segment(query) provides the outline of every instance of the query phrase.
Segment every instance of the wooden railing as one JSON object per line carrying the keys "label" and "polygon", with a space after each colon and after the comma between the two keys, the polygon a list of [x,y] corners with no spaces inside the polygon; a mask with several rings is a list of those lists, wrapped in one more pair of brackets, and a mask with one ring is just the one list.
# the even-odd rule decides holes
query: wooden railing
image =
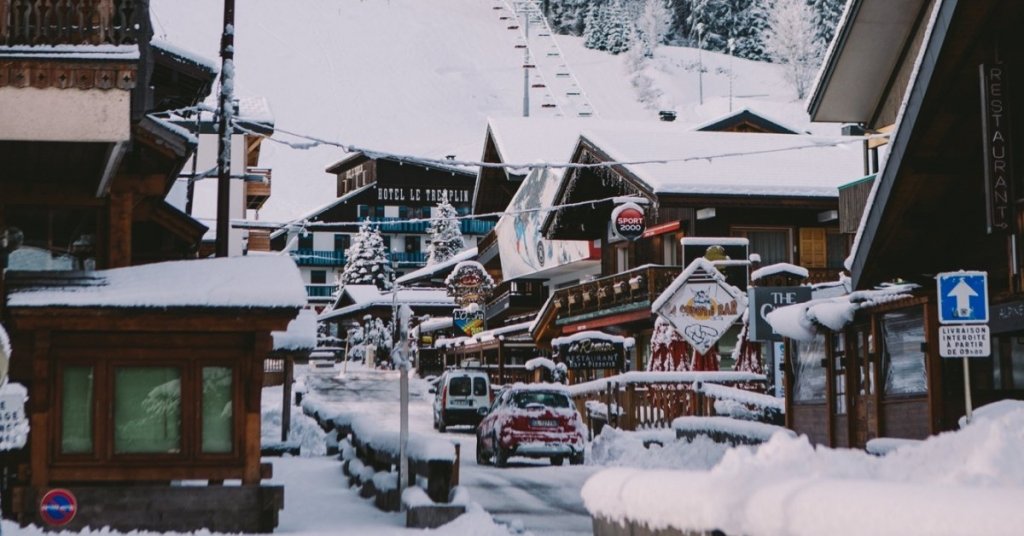
{"label": "wooden railing", "polygon": [[583,283],[557,291],[549,306],[554,307],[558,310],[558,316],[563,317],[605,313],[612,314],[624,308],[655,300],[672,282],[681,272],[681,267],[651,265],[647,265],[618,274]]}
{"label": "wooden railing", "polygon": [[249,209],[260,209],[270,196],[271,194],[272,170],[265,168],[249,168],[246,172],[245,188],[247,207]]}
{"label": "wooden railing", "polygon": [[137,42],[135,23],[142,17],[148,18],[148,13],[138,13],[146,3],[140,4],[134,0],[0,0],[0,45],[67,45],[132,44]]}
{"label": "wooden railing", "polygon": [[711,383],[739,388],[756,393],[764,393],[766,378],[760,374],[724,372],[628,373],[569,387],[580,414],[624,430],[631,430],[670,427],[673,420],[683,416],[715,416],[714,403],[715,397],[709,396],[694,386],[695,382]]}

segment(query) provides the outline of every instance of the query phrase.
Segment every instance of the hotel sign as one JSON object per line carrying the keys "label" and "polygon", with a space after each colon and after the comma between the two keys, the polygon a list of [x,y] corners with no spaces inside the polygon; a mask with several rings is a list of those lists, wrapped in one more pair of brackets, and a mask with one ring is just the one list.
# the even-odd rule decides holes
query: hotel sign
{"label": "hotel sign", "polygon": [[465,189],[432,188],[416,187],[381,187],[377,186],[377,200],[387,202],[410,202],[439,203],[447,194],[447,201],[453,204],[469,203],[471,199],[470,191]]}
{"label": "hotel sign", "polygon": [[1005,66],[1000,63],[980,65],[980,73],[982,100],[982,127],[983,138],[987,227],[989,234],[1010,232],[1013,221],[1013,191],[1009,134],[1010,132],[1008,103],[1007,74]]}

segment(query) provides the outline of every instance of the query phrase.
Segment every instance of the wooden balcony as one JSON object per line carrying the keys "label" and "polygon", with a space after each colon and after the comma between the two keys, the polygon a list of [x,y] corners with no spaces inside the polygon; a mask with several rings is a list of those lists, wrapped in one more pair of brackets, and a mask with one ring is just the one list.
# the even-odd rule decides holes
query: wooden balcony
{"label": "wooden balcony", "polygon": [[250,229],[248,232],[248,251],[259,251],[268,252],[271,250],[270,231],[265,229]]}
{"label": "wooden balcony", "polygon": [[263,168],[250,168],[246,171],[245,178],[246,203],[248,209],[259,210],[269,198],[271,194],[271,186],[272,170]]}
{"label": "wooden balcony", "polygon": [[0,0],[0,46],[21,45],[91,45],[110,44],[114,45],[133,44],[137,42],[135,23],[143,18],[148,19],[147,3],[140,3],[135,0]]}
{"label": "wooden balcony", "polygon": [[540,310],[547,298],[547,290],[541,280],[511,280],[502,282],[496,286],[491,298],[486,307],[486,313],[488,321],[505,317],[511,314]]}
{"label": "wooden balcony", "polygon": [[649,310],[651,304],[672,282],[681,272],[683,268],[676,266],[646,265],[622,273],[594,280],[556,291],[540,313],[537,328],[534,332],[535,339],[546,341],[561,334],[561,326],[574,323],[588,321],[617,314]]}

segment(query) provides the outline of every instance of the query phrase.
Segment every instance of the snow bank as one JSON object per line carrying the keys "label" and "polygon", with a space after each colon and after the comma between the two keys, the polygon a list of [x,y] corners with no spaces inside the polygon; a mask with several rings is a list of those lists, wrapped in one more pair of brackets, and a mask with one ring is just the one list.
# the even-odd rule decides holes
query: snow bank
{"label": "snow bank", "polygon": [[703,393],[719,400],[730,400],[765,409],[769,409],[784,413],[785,409],[785,399],[718,384],[699,381],[694,383],[694,391]]}
{"label": "snow bank", "polygon": [[572,396],[604,391],[612,384],[626,385],[631,384],[658,383],[691,383],[699,381],[709,383],[736,382],[765,382],[766,376],[747,372],[719,371],[632,371],[600,379],[568,386],[568,390]]}
{"label": "snow bank", "polygon": [[674,431],[665,429],[637,431],[624,431],[606,425],[599,436],[595,438],[591,445],[587,464],[612,467],[630,467],[642,469],[674,469],[707,470],[716,465],[730,448],[728,445],[717,443],[706,437],[697,437],[691,440],[676,438]]}
{"label": "snow bank", "polygon": [[756,281],[760,279],[779,274],[795,274],[805,279],[810,276],[808,269],[788,263],[777,263],[754,270],[750,274],[751,281]]}
{"label": "snow bank", "polygon": [[757,443],[769,441],[774,435],[779,434],[795,438],[796,434],[791,430],[783,427],[757,422],[740,420],[727,417],[692,417],[688,416],[676,418],[672,423],[672,429],[681,435],[696,434],[724,435],[731,438],[746,439],[743,443]]}
{"label": "snow bank", "polygon": [[[358,441],[380,452],[385,452],[395,456],[400,455],[400,435],[399,430],[385,426],[375,417],[368,415],[353,415],[350,419],[353,434]],[[411,459],[426,461],[455,461],[455,446],[451,440],[423,434],[410,433],[407,444],[408,454]],[[338,422],[337,416],[334,422]]]}
{"label": "snow bank", "polygon": [[[326,435],[315,420],[310,417],[301,409],[296,407],[289,401],[287,406],[291,414],[291,420],[288,438],[283,443],[298,445],[300,450],[300,455],[305,457],[322,456],[326,454]],[[282,386],[276,386],[263,388],[261,400],[261,445],[274,445],[281,444],[282,406]]]}
{"label": "snow bank", "polygon": [[591,477],[581,492],[589,512],[612,520],[643,519],[653,528],[673,527],[683,530],[719,529],[728,534],[829,534],[835,536],[859,534],[1018,534],[1024,523],[1024,510],[1019,509],[1024,493],[1024,403],[1018,403],[1016,408],[988,409],[991,417],[978,419],[960,431],[941,434],[916,444],[907,444],[882,458],[854,450],[813,447],[805,437],[795,438],[778,433],[758,448],[738,448],[727,451],[720,462],[708,471],[646,471],[631,469],[610,469]]}

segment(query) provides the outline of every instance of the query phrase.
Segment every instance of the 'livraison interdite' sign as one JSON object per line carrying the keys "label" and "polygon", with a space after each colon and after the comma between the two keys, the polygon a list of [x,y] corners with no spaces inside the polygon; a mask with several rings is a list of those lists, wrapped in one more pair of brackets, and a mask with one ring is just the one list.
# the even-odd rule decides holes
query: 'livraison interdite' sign
{"label": "'livraison interdite' sign", "polygon": [[741,315],[747,307],[747,298],[743,292],[726,282],[725,278],[711,262],[702,258],[697,258],[686,268],[652,305],[652,310],[669,321],[690,345],[701,354],[707,353]]}

